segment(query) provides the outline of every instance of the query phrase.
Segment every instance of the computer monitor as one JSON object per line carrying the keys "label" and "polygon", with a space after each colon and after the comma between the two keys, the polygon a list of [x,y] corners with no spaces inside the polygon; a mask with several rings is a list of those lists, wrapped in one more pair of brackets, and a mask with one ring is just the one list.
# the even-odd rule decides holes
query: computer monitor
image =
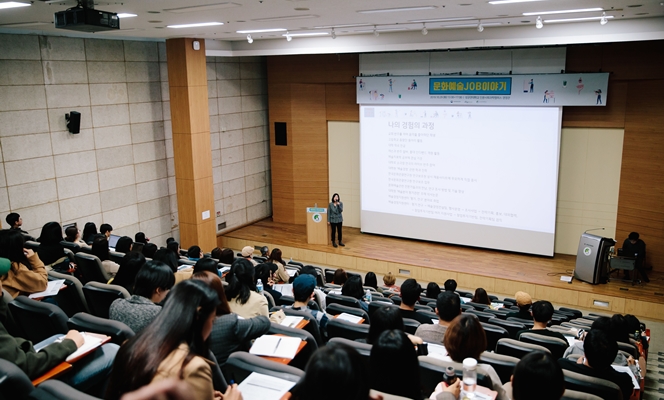
{"label": "computer monitor", "polygon": [[70,227],[77,227],[77,223],[69,223],[71,224],[62,225],[63,232],[64,232]]}
{"label": "computer monitor", "polygon": [[109,247],[111,251],[114,251],[117,243],[120,237],[121,236],[111,234],[109,237]]}

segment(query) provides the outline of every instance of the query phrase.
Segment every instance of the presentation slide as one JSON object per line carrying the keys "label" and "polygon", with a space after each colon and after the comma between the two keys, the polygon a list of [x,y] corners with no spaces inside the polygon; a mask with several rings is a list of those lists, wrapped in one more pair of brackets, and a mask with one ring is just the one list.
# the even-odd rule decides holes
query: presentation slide
{"label": "presentation slide", "polygon": [[561,118],[561,109],[556,107],[360,106],[361,146],[360,154],[361,178],[361,228],[363,232],[543,255],[552,256],[554,243]]}

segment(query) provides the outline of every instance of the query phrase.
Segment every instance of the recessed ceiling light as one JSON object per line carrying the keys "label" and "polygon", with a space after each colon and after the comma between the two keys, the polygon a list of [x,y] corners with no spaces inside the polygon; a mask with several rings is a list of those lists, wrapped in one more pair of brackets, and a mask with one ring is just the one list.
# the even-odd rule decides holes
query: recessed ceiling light
{"label": "recessed ceiling light", "polygon": [[523,23],[530,23],[530,21],[528,20],[523,20],[519,22]]}
{"label": "recessed ceiling light", "polygon": [[489,1],[489,4],[497,5],[500,4],[522,3],[525,2],[544,1],[546,0],[495,0],[493,1]]}
{"label": "recessed ceiling light", "polygon": [[272,29],[267,29],[247,30],[240,30],[236,31],[236,33],[245,34],[258,33],[277,32],[285,31],[288,29],[280,28],[276,28]]}
{"label": "recessed ceiling light", "polygon": [[231,8],[240,7],[241,5],[237,3],[227,2],[221,2],[223,3],[210,4],[194,6],[181,7],[177,8],[165,9],[163,11],[174,13],[179,13],[194,12],[210,10],[223,9]]}
{"label": "recessed ceiling light", "polygon": [[118,13],[117,16],[119,18],[127,18],[136,17],[137,15],[138,14],[126,13]]}
{"label": "recessed ceiling light", "polygon": [[147,11],[147,13],[154,14],[158,14],[161,12],[159,11]]}
{"label": "recessed ceiling light", "polygon": [[459,6],[470,6],[473,4],[465,3],[463,4],[459,4]]}
{"label": "recessed ceiling light", "polygon": [[359,13],[367,14],[376,13],[397,12],[416,11],[436,9],[436,6],[416,6],[414,7],[406,7],[388,8],[382,9],[364,10],[356,11]]}
{"label": "recessed ceiling light", "polygon": [[151,20],[147,22],[150,23],[160,23],[164,21],[155,20]]}
{"label": "recessed ceiling light", "polygon": [[295,37],[314,36],[319,36],[328,35],[331,33],[327,32],[311,32],[309,33],[291,33],[283,34],[282,36],[286,37],[290,36],[291,37]]}
{"label": "recessed ceiling light", "polygon": [[615,17],[613,16],[608,15],[604,17],[600,16],[601,17],[592,17],[576,18],[560,19],[548,20],[544,20],[545,23],[556,23],[571,22],[582,21],[601,20],[602,18],[611,19]]}
{"label": "recessed ceiling light", "polygon": [[631,8],[637,8],[643,6],[640,4],[636,5],[629,5],[626,7]]}
{"label": "recessed ceiling light", "polygon": [[30,3],[12,2],[14,1],[10,2],[4,2],[0,3],[0,9],[8,9],[12,8],[27,7],[32,5]]}
{"label": "recessed ceiling light", "polygon": [[177,29],[182,28],[203,27],[220,25],[224,24],[220,22],[205,22],[203,23],[184,24],[176,25],[169,25],[166,27],[171,28],[175,28]]}
{"label": "recessed ceiling light", "polygon": [[307,14],[303,15],[297,15],[287,16],[273,17],[254,19],[251,21],[260,22],[281,21],[285,20],[306,19],[313,18],[317,18],[320,16],[310,14]]}
{"label": "recessed ceiling light", "polygon": [[357,27],[366,26],[370,26],[373,24],[367,23],[358,23],[354,24],[344,24],[338,25],[318,26],[314,26],[314,29],[329,29],[333,27],[340,28]]}
{"label": "recessed ceiling light", "polygon": [[[442,27],[445,28],[468,28],[472,27],[474,28],[478,28],[478,24],[460,24],[458,25],[447,25]],[[493,22],[491,23],[482,23],[481,26],[485,27],[489,26],[493,26],[502,25],[502,23],[498,22]]]}
{"label": "recessed ceiling light", "polygon": [[456,21],[467,20],[471,20],[476,19],[473,17],[455,17],[451,18],[431,19],[410,20],[409,22],[416,23],[428,23],[443,22]]}
{"label": "recessed ceiling light", "polygon": [[301,7],[297,7],[299,8],[294,8],[295,11],[309,11],[310,9],[311,8]]}
{"label": "recessed ceiling light", "polygon": [[592,12],[603,11],[603,8],[598,7],[596,8],[577,9],[561,10],[552,11],[534,12],[530,12],[524,13],[521,15],[528,16],[542,15],[561,14],[573,13]]}
{"label": "recessed ceiling light", "polygon": [[650,14],[646,12],[642,13],[636,13],[633,15],[639,16],[646,15]]}

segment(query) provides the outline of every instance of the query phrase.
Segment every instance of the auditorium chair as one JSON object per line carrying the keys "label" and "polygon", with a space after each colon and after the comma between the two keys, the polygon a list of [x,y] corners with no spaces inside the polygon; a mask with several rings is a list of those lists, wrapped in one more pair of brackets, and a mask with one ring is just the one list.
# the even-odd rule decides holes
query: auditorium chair
{"label": "auditorium chair", "polygon": [[221,369],[227,382],[241,383],[245,379],[254,372],[271,376],[297,383],[304,375],[304,371],[294,367],[267,360],[261,357],[244,352],[239,351],[231,354]]}
{"label": "auditorium chair", "polygon": [[460,297],[471,298],[472,300],[473,296],[473,293],[459,290],[456,290],[456,292]]}
{"label": "auditorium chair", "polygon": [[395,304],[393,300],[391,298],[383,296],[374,296],[372,297],[372,301],[380,301],[386,303],[393,304],[391,305]]}
{"label": "auditorium chair", "polygon": [[589,330],[591,327],[594,321],[595,320],[590,319],[583,317],[585,318],[579,318],[571,319],[569,322],[579,325],[584,325],[588,327]]}
{"label": "auditorium chair", "polygon": [[104,269],[99,258],[93,255],[81,252],[77,252],[75,256],[78,271],[82,277],[81,283],[86,284],[89,282],[95,282],[106,283],[112,277]]}
{"label": "auditorium chair", "polygon": [[590,327],[584,324],[579,324],[575,323],[572,321],[568,322],[564,322],[560,324],[560,326],[568,328],[576,329],[577,330],[582,329],[587,331]]}
{"label": "auditorium chair", "polygon": [[573,314],[575,318],[581,318],[583,315],[584,314],[580,311],[575,309],[564,307],[559,307],[559,309],[557,310],[561,311],[571,313]]}
{"label": "auditorium chair", "polygon": [[507,310],[501,311],[501,309],[497,310],[494,310],[489,308],[482,311],[482,312],[491,314],[495,316],[497,318],[499,318],[503,320],[506,320],[508,312]]}
{"label": "auditorium chair", "polygon": [[90,311],[95,316],[108,319],[110,306],[115,300],[124,298],[127,299],[131,297],[127,290],[123,287],[118,285],[112,285],[96,282],[89,282],[82,288]]}
{"label": "auditorium chair", "polygon": [[558,325],[553,325],[555,326],[548,327],[549,330],[560,333],[567,336],[575,336],[578,332],[575,330],[570,329],[570,328]]}
{"label": "auditorium chair", "polygon": [[477,311],[482,311],[488,308],[490,308],[490,306],[486,304],[477,303],[473,302],[468,302],[463,304],[471,306]]}
{"label": "auditorium chair", "polygon": [[462,311],[473,310],[475,309],[472,305],[462,304],[460,304],[460,307]]}
{"label": "auditorium chair", "polygon": [[38,253],[40,243],[35,241],[27,240],[24,244],[24,248],[32,250]]}
{"label": "auditorium chair", "polygon": [[335,269],[325,268],[324,270],[325,282],[329,284],[332,284],[334,279],[334,274],[336,270]]}
{"label": "auditorium chair", "polygon": [[[627,343],[619,341],[617,342],[619,350],[624,352],[632,356],[635,360],[639,360],[639,351],[637,346],[633,343],[631,343],[633,342]],[[630,339],[631,342],[634,339]]]}
{"label": "auditorium chair", "polygon": [[492,302],[499,302],[499,298],[497,296],[493,295],[488,295],[489,300]]}
{"label": "auditorium chair", "polygon": [[197,262],[192,260],[186,259],[179,259],[177,260],[179,265],[185,265],[194,266],[196,263]]}
{"label": "auditorium chair", "polygon": [[395,304],[399,306],[401,305],[402,301],[401,297],[398,295],[394,295],[389,298],[395,303],[393,304]]}
{"label": "auditorium chair", "polygon": [[277,306],[293,305],[295,301],[295,299],[291,296],[282,295],[279,299],[275,301]]}
{"label": "auditorium chair", "polygon": [[425,311],[432,311],[432,308],[427,305],[417,304],[417,302],[414,306],[414,310],[416,311],[420,310]]}
{"label": "auditorium chair", "polygon": [[114,262],[120,265],[122,265],[125,254],[125,253],[118,252],[114,251],[109,251],[109,259]]}
{"label": "auditorium chair", "polygon": [[[423,310],[417,310],[416,312],[420,313],[424,315],[425,315],[433,320],[438,321],[439,319],[438,315],[435,312]],[[434,322],[437,323],[439,322]]]}
{"label": "auditorium chair", "polygon": [[436,299],[430,298],[423,296],[422,295],[418,301],[419,304],[428,306],[430,302],[436,303]]}
{"label": "auditorium chair", "polygon": [[70,242],[64,240],[59,243],[65,248],[73,252],[74,254],[80,251],[81,247],[78,244]]}
{"label": "auditorium chair", "polygon": [[489,322],[494,319],[496,319],[496,316],[490,313],[474,310],[467,310],[463,312],[466,313],[472,314],[477,316],[481,323],[482,322]]}
{"label": "auditorium chair", "polygon": [[562,397],[561,396],[561,400],[602,400],[602,398],[589,393],[585,393],[578,391],[567,389],[566,389]]}
{"label": "auditorium chair", "polygon": [[9,303],[9,308],[14,319],[24,335],[24,339],[37,343],[54,335],[59,334],[66,334],[68,330],[67,323],[67,315],[58,306],[45,302],[33,300],[25,296],[19,296]]}
{"label": "auditorium chair", "polygon": [[[305,265],[302,263],[295,261],[291,259],[286,263],[290,265],[295,265],[300,267],[304,267]],[[314,267],[319,269],[321,268],[319,267]]]}
{"label": "auditorium chair", "polygon": [[269,309],[276,306],[276,303],[273,297],[269,292],[265,291],[262,292],[263,295],[266,299],[268,303],[268,309]]}
{"label": "auditorium chair", "polygon": [[613,316],[611,315],[607,315],[595,313],[589,313],[589,314],[584,316],[584,318],[589,319],[595,320],[599,318],[604,317],[610,318]]}
{"label": "auditorium chair", "polygon": [[350,340],[345,338],[339,337],[335,337],[330,339],[329,343],[337,343],[344,344],[355,349],[365,360],[368,366],[370,362],[370,357],[372,346],[371,344],[359,342],[354,340]]}
{"label": "auditorium chair", "polygon": [[384,299],[376,300],[378,299],[372,299],[372,300],[369,304],[369,309],[368,314],[371,316],[374,312],[380,308],[385,307],[395,307],[399,308],[393,303],[384,301]]}
{"label": "auditorium chair", "polygon": [[562,358],[565,351],[569,346],[569,343],[565,340],[559,338],[542,335],[535,333],[529,332],[525,332],[521,334],[519,340],[522,342],[538,345],[545,347],[551,352],[552,356],[556,359]]}
{"label": "auditorium chair", "polygon": [[435,310],[437,307],[437,306],[436,302],[430,302],[428,303],[427,304],[427,305],[431,310],[435,312]]}
{"label": "auditorium chair", "polygon": [[326,298],[326,303],[329,308],[330,303],[331,304],[337,303],[345,306],[352,307],[361,308],[359,300],[355,298],[348,296],[341,295],[335,294],[328,294]]}
{"label": "auditorium chair", "polygon": [[345,313],[360,317],[364,319],[363,324],[370,324],[370,319],[369,314],[362,309],[363,308],[350,307],[335,303],[329,304],[328,302],[326,310],[327,313],[334,316],[343,313]]}
{"label": "auditorium chair", "polygon": [[491,323],[481,322],[481,326],[482,325],[486,334],[487,344],[487,351],[495,351],[498,340],[505,338],[510,338],[510,334],[505,328]]}
{"label": "auditorium chair", "polygon": [[369,329],[369,325],[363,324],[357,324],[334,318],[328,321],[327,328],[328,338],[341,337],[351,340],[366,339]]}
{"label": "auditorium chair", "polygon": [[111,342],[116,344],[121,345],[127,340],[134,336],[135,334],[131,328],[121,322],[98,317],[82,312],[70,317],[66,324],[70,329],[77,330],[83,332],[91,332],[106,335],[111,337]]}
{"label": "auditorium chair", "polygon": [[517,301],[513,298],[509,298],[505,297],[503,300],[503,302],[508,302],[513,304],[511,305],[516,305],[517,303]]}
{"label": "auditorium chair", "polygon": [[504,384],[510,381],[516,365],[520,360],[519,358],[487,351],[482,353],[478,362],[484,363],[492,366],[500,378],[502,383]]}
{"label": "auditorium chair", "polygon": [[316,319],[313,315],[307,311],[301,310],[295,310],[291,308],[285,308],[281,306],[276,306],[272,308],[271,307],[270,312],[281,310],[288,316],[302,317],[309,322],[301,329],[308,332],[313,336],[317,343],[319,347],[324,345],[323,337],[322,337],[318,321]]}
{"label": "auditorium chair", "polygon": [[527,328],[524,324],[512,321],[504,320],[498,318],[494,318],[490,323],[504,328],[509,332],[510,338],[515,339],[518,332]]}
{"label": "auditorium chair", "polygon": [[404,328],[405,332],[409,334],[414,335],[416,330],[422,324],[418,321],[413,319],[405,318],[403,318]]}
{"label": "auditorium chair", "polygon": [[520,359],[527,354],[531,352],[536,350],[540,350],[549,353],[551,352],[545,347],[538,345],[527,343],[512,339],[501,339],[497,341],[496,349],[496,353],[510,356],[515,357]]}
{"label": "auditorium chair", "polygon": [[610,381],[585,375],[567,370],[563,369],[565,384],[566,389],[587,393],[597,396],[605,400],[622,400],[623,398],[620,387],[616,384]]}
{"label": "auditorium chair", "polygon": [[48,273],[49,282],[50,280],[64,279],[66,287],[61,289],[55,297],[55,299],[59,307],[70,317],[79,312],[89,312],[86,300],[82,290],[83,286],[77,278],[71,275],[57,272],[51,269]]}
{"label": "auditorium chair", "polygon": [[318,348],[316,340],[310,333],[302,329],[291,328],[277,324],[272,322],[268,334],[273,335],[279,334],[287,336],[296,337],[306,341],[307,344],[304,347],[289,364],[290,365],[300,369],[304,370],[306,364],[311,356]]}
{"label": "auditorium chair", "polygon": [[533,320],[529,320],[516,317],[507,317],[506,321],[511,322],[516,322],[522,324],[527,328],[530,329],[534,327],[534,322]]}
{"label": "auditorium chair", "polygon": [[[420,385],[422,389],[422,393],[426,395],[432,393],[436,387],[440,382],[444,381],[446,369],[449,366],[454,367],[456,376],[461,380],[463,376],[463,369],[462,364],[452,361],[445,361],[438,358],[427,356],[419,356],[418,358],[420,370]],[[493,383],[490,377],[478,370],[477,373],[477,385],[483,386],[487,388],[493,388]]]}

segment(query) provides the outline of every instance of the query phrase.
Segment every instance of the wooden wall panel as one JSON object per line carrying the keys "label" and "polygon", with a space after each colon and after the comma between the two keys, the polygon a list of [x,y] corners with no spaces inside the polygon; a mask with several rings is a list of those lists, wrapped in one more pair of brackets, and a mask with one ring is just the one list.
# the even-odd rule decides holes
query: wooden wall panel
{"label": "wooden wall panel", "polygon": [[359,54],[323,54],[318,55],[279,56],[269,57],[267,63],[269,84],[280,83],[311,83],[315,84],[324,83],[355,83],[355,76],[359,75]]}
{"label": "wooden wall panel", "polygon": [[664,65],[664,40],[646,41],[596,44],[587,44],[568,46],[567,51],[566,72],[609,72],[612,80],[630,80],[661,79],[662,65]]}
{"label": "wooden wall panel", "polygon": [[353,83],[343,84],[326,84],[326,94],[327,116],[327,121],[344,121],[359,122],[359,106],[356,102],[356,86],[354,82]]}
{"label": "wooden wall panel", "polygon": [[607,96],[607,104],[603,107],[591,107],[569,106],[563,107],[563,111],[562,128],[624,128],[625,120],[625,110],[627,98],[628,81],[614,81],[610,79]]}
{"label": "wooden wall panel", "polygon": [[[293,223],[294,215],[292,204],[294,199],[293,182],[293,160],[291,106],[291,89],[289,84],[275,84],[268,82],[268,97],[270,145],[271,179],[273,219],[278,222]],[[275,146],[274,122],[285,122],[287,126],[287,140],[288,146]]]}

